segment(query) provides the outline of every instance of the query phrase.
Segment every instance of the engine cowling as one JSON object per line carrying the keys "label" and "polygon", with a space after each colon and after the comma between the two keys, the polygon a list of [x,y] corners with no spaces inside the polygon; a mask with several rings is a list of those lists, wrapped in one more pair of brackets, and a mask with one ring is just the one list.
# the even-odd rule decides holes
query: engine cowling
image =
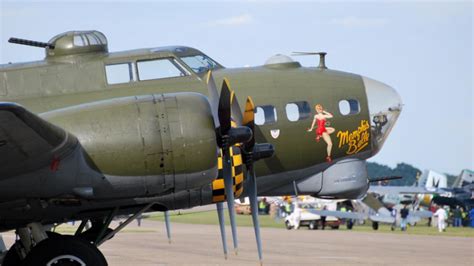
{"label": "engine cowling", "polygon": [[[217,147],[215,129],[209,103],[204,95],[196,93],[172,93],[137,96],[118,98],[79,105],[43,114],[44,118],[73,134],[78,138],[94,165],[106,178],[112,189],[124,190],[123,193],[139,196],[144,195],[154,195],[167,191],[178,191],[200,187],[213,181],[217,175]],[[107,191],[110,187],[102,186],[94,181],[95,193],[104,195],[113,191]]]}
{"label": "engine cowling", "polygon": [[364,195],[368,189],[368,185],[366,161],[354,158],[340,160],[327,168],[315,174],[303,179],[295,181],[295,183],[288,184],[266,191],[262,192],[261,196],[276,196],[291,195],[296,192],[300,195],[311,195],[316,197],[340,199],[357,199]]}

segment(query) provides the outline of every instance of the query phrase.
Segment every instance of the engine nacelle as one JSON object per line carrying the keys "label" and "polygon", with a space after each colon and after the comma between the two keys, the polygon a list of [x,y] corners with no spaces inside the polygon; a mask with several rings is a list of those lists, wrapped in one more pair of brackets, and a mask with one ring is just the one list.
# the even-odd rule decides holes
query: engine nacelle
{"label": "engine nacelle", "polygon": [[317,197],[348,199],[356,199],[364,195],[368,189],[368,177],[365,160],[355,159],[347,159],[339,161],[322,171],[307,178],[296,181],[295,184],[290,184],[260,193],[261,196],[273,196],[294,195],[296,193],[300,195],[311,195]]}
{"label": "engine nacelle", "polygon": [[321,197],[325,197],[345,199],[357,199],[364,195],[368,189],[368,174],[365,160],[353,159],[347,159],[339,161],[322,172],[322,188],[316,196]]}
{"label": "engine nacelle", "polygon": [[178,191],[200,187],[213,181],[217,175],[217,147],[215,129],[209,103],[204,95],[196,93],[171,93],[118,98],[79,105],[43,114],[44,118],[63,128],[77,137],[91,159],[92,165],[105,175],[107,185],[93,181],[95,196],[111,194],[114,189],[115,196],[126,195],[154,195],[167,191]]}

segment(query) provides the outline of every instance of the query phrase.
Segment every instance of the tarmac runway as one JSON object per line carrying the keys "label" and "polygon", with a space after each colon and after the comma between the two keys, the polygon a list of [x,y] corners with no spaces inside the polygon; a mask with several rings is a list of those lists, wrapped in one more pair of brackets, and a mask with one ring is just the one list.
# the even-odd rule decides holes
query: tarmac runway
{"label": "tarmac runway", "polygon": [[[310,231],[305,228],[298,230],[291,230],[268,228],[262,228],[262,235],[264,255],[264,265],[420,265],[474,265],[474,239],[465,237],[427,236],[328,230],[318,230]],[[258,261],[253,229],[249,227],[238,227],[239,245],[238,256],[233,253],[231,236],[229,227],[227,227],[227,240],[230,253],[227,260],[224,259],[218,226],[212,225],[172,224],[172,244],[168,243],[164,223],[144,220],[141,227],[137,227],[135,221],[129,226],[127,232],[120,233],[100,247],[110,265],[254,265],[258,265]],[[13,242],[14,237],[12,233],[4,235],[5,242],[9,245]]]}

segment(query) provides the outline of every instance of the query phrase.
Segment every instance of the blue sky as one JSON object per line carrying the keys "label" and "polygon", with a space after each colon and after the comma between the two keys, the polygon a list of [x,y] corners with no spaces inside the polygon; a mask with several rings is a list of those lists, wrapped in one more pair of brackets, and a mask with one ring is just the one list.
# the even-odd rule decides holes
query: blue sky
{"label": "blue sky", "polygon": [[[279,53],[289,54],[293,51],[327,51],[327,67],[364,75],[387,83],[398,91],[404,101],[404,109],[392,133],[381,152],[371,160],[393,166],[399,162],[407,162],[421,168],[456,174],[464,168],[474,168],[473,50],[473,18],[474,8],[472,2],[388,1],[366,2],[347,1],[343,2],[314,1],[310,2],[280,1],[218,1],[210,2],[190,1],[156,2],[70,1],[53,2],[41,1],[11,1],[0,0],[0,63],[40,60],[45,55],[42,49],[20,46],[6,43],[11,36],[44,41],[63,31],[96,29],[105,33],[109,41],[109,50],[113,51],[178,44],[197,47],[227,67],[240,67],[246,65],[262,65],[269,56]],[[296,57],[302,64],[308,66],[317,64],[315,58]]]}

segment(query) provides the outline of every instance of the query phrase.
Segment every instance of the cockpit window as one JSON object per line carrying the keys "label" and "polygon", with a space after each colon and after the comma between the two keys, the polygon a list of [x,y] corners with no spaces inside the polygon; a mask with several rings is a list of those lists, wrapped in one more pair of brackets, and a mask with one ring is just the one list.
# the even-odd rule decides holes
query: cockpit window
{"label": "cockpit window", "polygon": [[125,83],[127,83],[133,80],[134,80],[134,76],[132,66],[132,64],[128,62],[129,63],[110,64],[105,66],[107,82],[110,85]]}
{"label": "cockpit window", "polygon": [[200,55],[186,56],[181,58],[195,73],[202,73],[215,68],[218,66],[217,63],[210,58],[205,55],[201,54]]}
{"label": "cockpit window", "polygon": [[186,73],[180,70],[178,66],[175,65],[173,60],[167,59],[158,59],[154,60],[137,61],[138,75],[140,81],[168,78],[183,76],[186,76]]}

